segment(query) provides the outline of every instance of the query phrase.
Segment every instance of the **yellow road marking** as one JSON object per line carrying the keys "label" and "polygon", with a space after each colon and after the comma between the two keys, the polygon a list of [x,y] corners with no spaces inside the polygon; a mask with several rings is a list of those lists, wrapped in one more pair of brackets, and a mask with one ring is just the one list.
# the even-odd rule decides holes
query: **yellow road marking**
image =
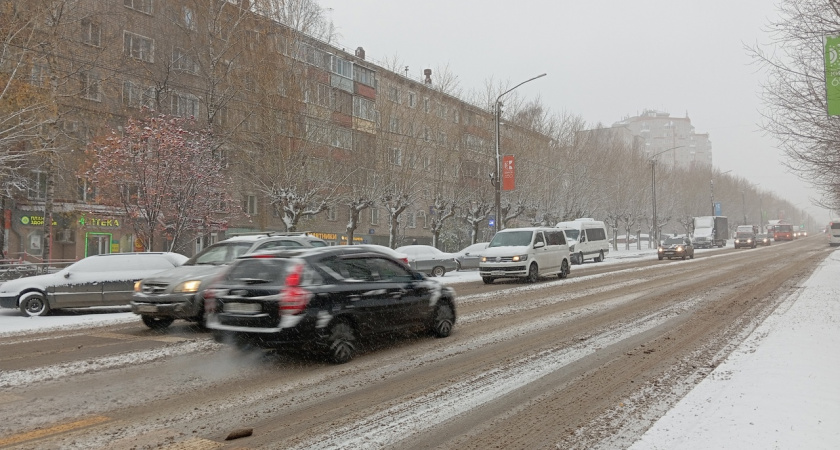
{"label": "yellow road marking", "polygon": [[0,438],[0,447],[15,444],[26,441],[66,432],[109,421],[112,419],[104,416],[94,416],[89,418],[69,423],[58,425],[48,428],[36,430],[4,438]]}

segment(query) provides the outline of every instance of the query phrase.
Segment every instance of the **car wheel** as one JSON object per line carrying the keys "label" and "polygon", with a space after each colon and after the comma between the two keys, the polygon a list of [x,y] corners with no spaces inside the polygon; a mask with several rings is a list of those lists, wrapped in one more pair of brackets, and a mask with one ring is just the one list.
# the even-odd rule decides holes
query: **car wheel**
{"label": "car wheel", "polygon": [[600,251],[598,257],[597,257],[593,260],[596,262],[603,262],[604,260],[604,255],[603,251]]}
{"label": "car wheel", "polygon": [[451,333],[452,328],[454,324],[455,315],[450,304],[445,302],[438,305],[434,313],[431,331],[436,337],[441,338],[448,337]]}
{"label": "car wheel", "polygon": [[570,272],[568,261],[564,260],[561,264],[561,270],[559,274],[558,273],[558,278],[563,279],[567,278]]}
{"label": "car wheel", "polygon": [[446,271],[444,267],[440,266],[435,266],[432,270],[432,275],[435,277],[443,277]]}
{"label": "car wheel", "polygon": [[685,254],[682,256],[682,260],[686,260],[687,256]]}
{"label": "car wheel", "polygon": [[584,256],[582,252],[579,252],[577,260],[578,260],[578,264],[581,264],[581,266],[584,262]]}
{"label": "car wheel", "polygon": [[151,329],[154,330],[164,329],[168,327],[174,322],[174,318],[166,317],[158,317],[146,315],[141,315],[141,319],[146,326]]}
{"label": "car wheel", "polygon": [[694,257],[694,253],[692,253],[689,255],[689,259],[693,259]]}
{"label": "car wheel", "polygon": [[24,295],[20,302],[20,310],[24,315],[32,317],[35,316],[44,316],[50,313],[50,308],[43,294],[39,292],[31,292]]}
{"label": "car wheel", "polygon": [[482,281],[486,284],[491,284],[494,282],[494,278],[492,277],[482,277]]}
{"label": "car wheel", "polygon": [[529,267],[527,278],[526,277],[527,282],[532,283],[536,282],[538,278],[538,267],[536,263],[532,263]]}
{"label": "car wheel", "polygon": [[662,258],[664,257],[660,256],[658,258],[660,261],[664,259]]}
{"label": "car wheel", "polygon": [[342,364],[351,360],[356,350],[356,339],[355,332],[351,324],[345,320],[339,319],[330,327],[327,340],[328,348],[328,353],[330,361],[336,364]]}

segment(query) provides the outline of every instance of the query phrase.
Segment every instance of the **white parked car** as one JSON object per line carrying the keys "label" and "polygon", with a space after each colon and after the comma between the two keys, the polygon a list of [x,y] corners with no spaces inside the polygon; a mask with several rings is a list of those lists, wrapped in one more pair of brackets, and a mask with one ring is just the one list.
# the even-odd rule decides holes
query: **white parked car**
{"label": "white parked car", "polygon": [[0,307],[9,308],[19,308],[23,314],[30,316],[43,316],[56,309],[69,308],[128,305],[133,295],[135,282],[147,276],[180,266],[189,259],[185,256],[177,253],[163,252],[144,252],[140,253],[118,253],[89,256],[55,273],[26,277],[8,281],[0,284]]}
{"label": "white parked car", "polygon": [[489,242],[483,242],[481,243],[476,243],[468,246],[455,254],[455,258],[458,263],[458,270],[478,269],[482,252],[488,247]]}
{"label": "white parked car", "polygon": [[426,245],[409,245],[396,248],[395,251],[408,255],[409,266],[415,270],[432,276],[441,277],[448,271],[453,271],[457,269],[457,264],[454,254],[443,252],[432,246]]}

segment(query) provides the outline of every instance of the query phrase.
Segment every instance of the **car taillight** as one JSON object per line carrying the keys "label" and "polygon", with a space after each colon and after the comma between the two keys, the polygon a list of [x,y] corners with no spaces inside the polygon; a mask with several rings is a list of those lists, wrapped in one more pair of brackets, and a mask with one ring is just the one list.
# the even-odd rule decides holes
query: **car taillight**
{"label": "car taillight", "polygon": [[280,293],[279,307],[281,315],[294,315],[302,313],[305,309],[309,301],[311,294],[308,290],[304,289],[299,286],[301,281],[304,264],[299,264],[291,270],[287,276],[285,282],[285,286]]}
{"label": "car taillight", "polygon": [[402,258],[401,259],[404,263],[404,264],[408,266],[409,265],[409,261],[407,257]]}

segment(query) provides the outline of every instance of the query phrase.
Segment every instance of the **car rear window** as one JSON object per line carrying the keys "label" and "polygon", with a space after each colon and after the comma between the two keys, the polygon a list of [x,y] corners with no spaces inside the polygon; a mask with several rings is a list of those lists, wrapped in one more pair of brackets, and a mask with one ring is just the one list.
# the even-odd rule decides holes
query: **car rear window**
{"label": "car rear window", "polygon": [[832,223],[831,225],[831,229],[840,229],[840,222],[836,222],[838,223]]}
{"label": "car rear window", "polygon": [[224,278],[227,282],[250,284],[270,283],[274,285],[283,284],[288,270],[291,265],[289,260],[284,258],[245,258],[237,261],[226,274]]}
{"label": "car rear window", "polygon": [[191,258],[185,265],[191,265],[204,264],[215,265],[228,264],[238,257],[246,253],[252,245],[252,242],[242,241],[237,242],[219,243],[205,249]]}

